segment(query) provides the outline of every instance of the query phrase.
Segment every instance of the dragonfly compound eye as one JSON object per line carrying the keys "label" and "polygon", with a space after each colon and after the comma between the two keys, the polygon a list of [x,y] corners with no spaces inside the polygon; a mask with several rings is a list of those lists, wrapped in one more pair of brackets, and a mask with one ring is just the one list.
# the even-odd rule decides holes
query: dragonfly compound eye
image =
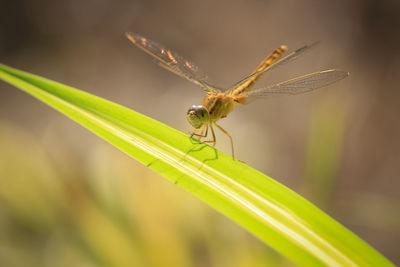
{"label": "dragonfly compound eye", "polygon": [[190,107],[187,113],[187,119],[190,124],[195,128],[200,128],[203,124],[207,124],[209,121],[209,114],[207,109],[201,105],[195,106],[197,105],[192,105],[194,106]]}

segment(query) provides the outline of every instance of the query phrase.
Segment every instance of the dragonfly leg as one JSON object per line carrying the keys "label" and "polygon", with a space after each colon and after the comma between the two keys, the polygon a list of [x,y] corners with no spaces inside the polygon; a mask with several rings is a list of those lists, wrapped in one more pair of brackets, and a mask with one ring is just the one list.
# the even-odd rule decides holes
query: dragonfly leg
{"label": "dragonfly leg", "polygon": [[[217,145],[216,144],[216,139],[214,130],[211,123],[210,125],[209,123],[209,125],[211,129],[212,137],[213,137],[212,140],[206,140],[202,142],[204,143],[212,143],[213,146]],[[207,126],[207,131],[208,129],[208,124]]]}
{"label": "dragonfly leg", "polygon": [[[207,137],[208,133],[208,125],[195,129],[191,134],[191,137],[195,136],[198,137],[198,141],[199,140],[204,137]],[[195,133],[200,129],[201,129],[201,130],[200,134]],[[203,136],[204,129],[205,127],[206,131],[204,135]]]}
{"label": "dragonfly leg", "polygon": [[206,125],[206,131],[203,137],[206,138],[208,135],[208,131],[209,127],[210,126]]}
{"label": "dragonfly leg", "polygon": [[204,134],[205,127],[203,126],[202,128],[201,126],[201,130],[199,135],[198,136],[198,140],[200,141],[203,136],[204,138],[203,132]]}
{"label": "dragonfly leg", "polygon": [[197,136],[199,135],[195,133],[201,128],[198,128],[196,129],[190,134],[192,136],[190,137]]}
{"label": "dragonfly leg", "polygon": [[232,157],[233,159],[235,158],[234,153],[233,139],[232,138],[230,134],[224,129],[216,123],[214,122],[215,125],[224,133],[230,138],[231,146],[232,153]]}
{"label": "dragonfly leg", "polygon": [[[202,137],[203,138],[204,137],[205,139],[208,135],[208,130],[209,126],[207,124],[202,130],[199,136],[198,140],[200,141]],[[203,134],[204,128],[206,129],[204,136]]]}
{"label": "dragonfly leg", "polygon": [[216,139],[214,129],[212,125],[212,123],[210,123],[211,133],[212,131],[212,137],[213,137],[212,141],[209,141],[211,144],[212,142],[214,147],[216,144]]}

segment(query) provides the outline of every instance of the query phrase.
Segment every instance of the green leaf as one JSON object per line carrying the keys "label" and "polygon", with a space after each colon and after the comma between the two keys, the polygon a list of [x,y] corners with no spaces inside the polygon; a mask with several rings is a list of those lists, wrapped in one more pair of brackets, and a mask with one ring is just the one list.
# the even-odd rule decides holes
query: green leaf
{"label": "green leaf", "polygon": [[135,159],[146,165],[176,184],[195,195],[252,233],[267,244],[300,265],[307,266],[333,265],[338,266],[393,266],[390,262],[379,253],[351,232],[303,198],[289,189],[263,174],[207,145],[198,142],[187,135],[132,110],[82,91],[24,72],[0,64],[0,78],[37,98],[77,122]]}

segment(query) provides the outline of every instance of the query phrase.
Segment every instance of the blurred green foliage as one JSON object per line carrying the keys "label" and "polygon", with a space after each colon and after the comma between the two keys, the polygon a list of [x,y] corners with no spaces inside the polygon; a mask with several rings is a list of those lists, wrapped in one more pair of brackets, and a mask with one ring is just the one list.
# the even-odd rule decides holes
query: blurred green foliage
{"label": "blurred green foliage", "polygon": [[79,162],[65,147],[55,145],[51,151],[44,150],[39,141],[22,129],[3,121],[0,125],[0,234],[0,266],[143,266],[293,266],[291,263],[221,215],[190,195],[115,149],[103,144],[88,153],[92,154],[87,160]]}

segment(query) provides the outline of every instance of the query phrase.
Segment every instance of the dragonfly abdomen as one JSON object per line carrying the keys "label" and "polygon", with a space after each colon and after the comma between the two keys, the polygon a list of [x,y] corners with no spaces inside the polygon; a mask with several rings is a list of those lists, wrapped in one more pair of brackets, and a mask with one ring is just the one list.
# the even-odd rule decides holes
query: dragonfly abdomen
{"label": "dragonfly abdomen", "polygon": [[[237,85],[235,89],[234,88],[231,94],[232,95],[239,95],[245,92],[250,90],[261,77],[265,72],[262,72],[269,68],[272,64],[276,62],[287,49],[287,47],[283,45],[281,45],[281,46],[268,56],[250,75],[256,74],[250,78],[245,80]],[[261,72],[258,74],[256,73]]]}

